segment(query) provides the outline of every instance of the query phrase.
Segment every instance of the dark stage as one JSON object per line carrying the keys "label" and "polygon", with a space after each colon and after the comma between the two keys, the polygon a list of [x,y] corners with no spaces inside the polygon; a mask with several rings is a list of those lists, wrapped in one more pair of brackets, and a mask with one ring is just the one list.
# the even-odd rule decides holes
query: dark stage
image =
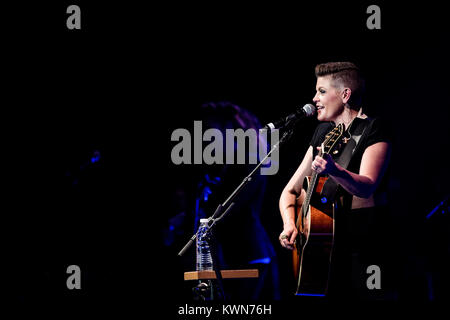
{"label": "dark stage", "polygon": [[[195,249],[191,248],[182,259],[176,255],[194,232],[193,209],[200,176],[219,167],[205,164],[175,165],[170,153],[176,144],[171,138],[173,132],[181,127],[193,133],[195,120],[201,120],[200,108],[204,103],[227,101],[251,112],[264,124],[292,113],[296,107],[312,102],[315,92],[314,67],[321,62],[351,61],[360,67],[366,80],[367,91],[363,108],[368,115],[383,117],[393,132],[393,151],[389,169],[389,207],[391,218],[379,232],[379,238],[389,236],[396,266],[390,303],[408,304],[411,300],[426,303],[448,300],[449,241],[448,182],[450,178],[447,159],[449,135],[448,57],[446,12],[439,5],[410,3],[396,6],[384,2],[352,4],[343,3],[253,4],[224,3],[148,5],[113,2],[62,1],[57,4],[14,5],[6,10],[3,100],[4,190],[2,234],[4,294],[20,305],[38,304],[52,309],[55,304],[69,307],[138,305],[146,311],[160,309],[176,317],[180,306],[193,303],[192,282],[183,281],[183,272],[194,269]],[[280,194],[297,167],[319,122],[312,118],[300,121],[291,139],[280,147],[278,172],[243,190],[251,200],[257,186],[265,186],[259,209],[260,227],[265,230],[265,242],[274,250],[271,259],[276,262],[277,295],[266,282],[256,300],[239,298],[229,301],[274,305],[274,314],[303,302],[316,304],[313,299],[293,296],[291,253],[280,246],[278,239],[282,226],[278,205]],[[234,178],[224,182],[223,194],[210,194],[208,210],[214,210],[250,171],[253,165],[229,165]],[[221,239],[240,235],[232,225],[241,221],[237,210],[230,212],[229,223],[218,226]],[[76,3],[81,10],[81,29],[68,30],[66,8]],[[381,29],[369,29],[367,7],[376,3],[381,10]],[[69,289],[67,267],[77,265],[81,271],[81,289]],[[244,292],[257,282],[233,280],[223,285],[232,292]],[[265,269],[265,263],[257,262],[254,267]]]}

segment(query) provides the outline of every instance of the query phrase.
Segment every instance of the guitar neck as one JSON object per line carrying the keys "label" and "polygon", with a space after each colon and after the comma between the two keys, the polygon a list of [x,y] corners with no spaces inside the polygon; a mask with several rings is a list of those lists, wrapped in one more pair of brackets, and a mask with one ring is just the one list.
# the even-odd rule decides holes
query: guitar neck
{"label": "guitar neck", "polygon": [[[311,178],[310,184],[309,184],[304,203],[302,207],[302,210],[303,216],[306,216],[310,202],[313,192],[316,187],[317,183],[318,173],[315,171],[313,171]],[[322,150],[319,150],[318,156],[323,157],[324,153],[323,154]]]}
{"label": "guitar neck", "polygon": [[302,207],[303,215],[305,216],[307,212],[309,206],[313,191],[315,188],[317,183],[317,179],[318,175],[317,172],[313,172],[311,179],[306,195],[305,200]]}
{"label": "guitar neck", "polygon": [[[343,124],[340,124],[325,136],[325,141],[321,144],[321,148],[319,149],[318,156],[323,158],[324,154],[329,154],[336,146],[339,142],[344,132],[344,128]],[[309,182],[308,188],[305,199],[302,204],[301,208],[302,214],[299,214],[296,224],[297,228],[307,215],[309,208],[312,195],[316,187],[318,174],[315,170],[312,174],[310,184]]]}

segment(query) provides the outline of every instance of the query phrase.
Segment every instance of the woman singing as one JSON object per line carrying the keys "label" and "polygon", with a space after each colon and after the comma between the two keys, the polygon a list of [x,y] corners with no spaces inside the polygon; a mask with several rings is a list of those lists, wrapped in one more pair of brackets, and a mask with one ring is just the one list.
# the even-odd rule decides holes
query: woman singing
{"label": "woman singing", "polygon": [[[383,218],[387,213],[387,189],[386,176],[391,150],[391,143],[389,135],[380,118],[368,118],[362,111],[362,98],[364,91],[364,83],[359,70],[352,62],[334,62],[316,65],[315,72],[317,78],[316,93],[313,99],[317,109],[317,119],[322,122],[318,125],[302,162],[282,192],[279,203],[279,207],[283,222],[283,230],[278,238],[282,246],[292,250],[298,233],[295,220],[295,201],[301,195],[304,178],[315,171],[322,176],[328,176],[338,187],[336,197],[342,205],[335,214],[334,242],[327,296],[338,297],[379,298],[386,293],[385,287],[372,289],[368,288],[366,282],[368,277],[367,268],[371,265],[376,265],[384,272],[385,263],[382,236]],[[332,156],[325,154],[323,158],[317,154],[327,133],[340,124],[344,125],[346,135],[356,137],[355,131],[357,127],[361,128],[363,122],[363,134],[357,136],[358,141],[350,160],[344,169]]]}

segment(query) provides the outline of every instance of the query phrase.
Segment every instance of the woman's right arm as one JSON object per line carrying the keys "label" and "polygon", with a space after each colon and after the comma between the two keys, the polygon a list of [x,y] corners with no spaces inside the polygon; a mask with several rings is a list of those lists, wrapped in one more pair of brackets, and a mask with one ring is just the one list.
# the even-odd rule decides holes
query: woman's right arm
{"label": "woman's right arm", "polygon": [[297,230],[295,224],[295,209],[296,199],[300,196],[302,189],[303,181],[305,177],[312,174],[311,163],[312,165],[313,147],[310,145],[300,165],[282,192],[279,201],[279,207],[283,223],[283,231],[280,235],[279,239],[282,246],[292,250],[293,248],[294,241],[297,235]]}

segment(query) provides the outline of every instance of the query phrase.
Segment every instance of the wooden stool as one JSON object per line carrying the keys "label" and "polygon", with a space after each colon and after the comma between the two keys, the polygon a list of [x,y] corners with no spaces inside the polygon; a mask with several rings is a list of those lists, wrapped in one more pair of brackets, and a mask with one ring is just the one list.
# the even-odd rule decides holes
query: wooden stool
{"label": "wooden stool", "polygon": [[[209,270],[205,271],[190,271],[184,273],[184,280],[198,280],[199,284],[193,288],[193,292],[204,300],[214,300],[214,292],[212,283],[211,279],[212,280],[216,279],[216,275],[214,270]],[[244,269],[242,270],[221,270],[222,279],[233,279],[254,278],[259,278],[259,273],[258,269]],[[208,280],[208,284],[201,281],[203,280]],[[207,294],[209,297],[208,299]]]}

